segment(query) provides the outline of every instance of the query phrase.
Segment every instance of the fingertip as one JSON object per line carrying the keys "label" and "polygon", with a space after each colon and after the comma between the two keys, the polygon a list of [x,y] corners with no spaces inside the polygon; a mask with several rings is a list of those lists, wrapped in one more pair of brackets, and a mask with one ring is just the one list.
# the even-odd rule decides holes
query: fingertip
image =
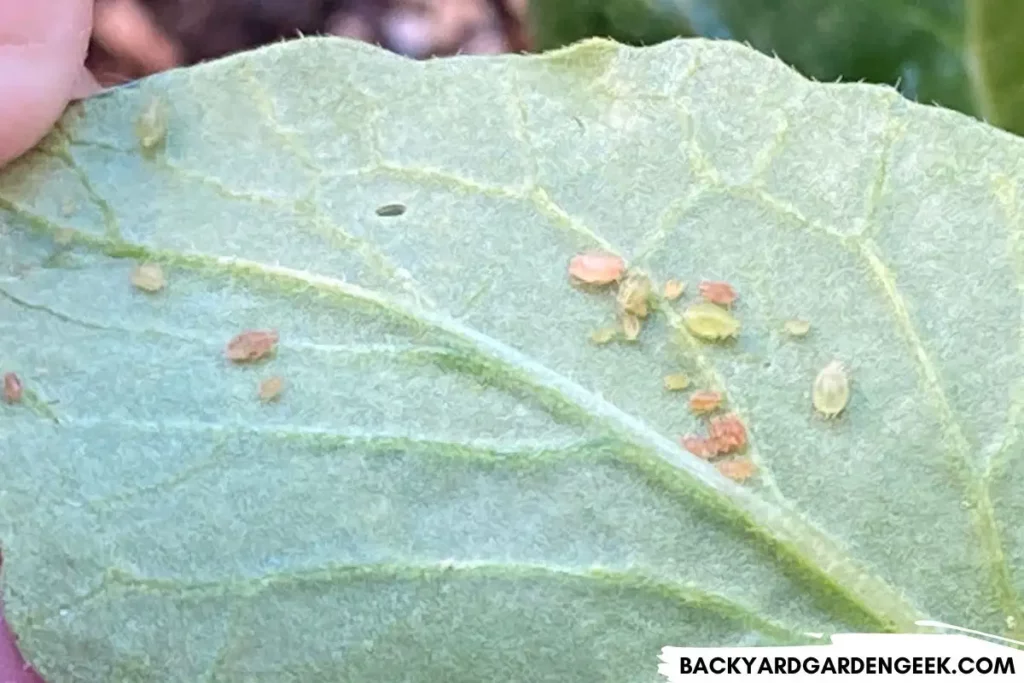
{"label": "fingertip", "polygon": [[1,613],[0,616],[0,681],[7,683],[45,683],[41,677],[24,661],[16,646],[14,637]]}
{"label": "fingertip", "polygon": [[39,141],[60,117],[70,97],[77,73],[64,56],[54,54],[47,43],[19,46],[0,46],[0,165],[18,157]]}
{"label": "fingertip", "polygon": [[60,117],[69,100],[89,91],[88,84],[81,76],[91,30],[92,0],[34,0],[30,3],[0,2],[0,130],[0,165],[21,155],[39,141]]}
{"label": "fingertip", "polygon": [[77,100],[84,99],[102,90],[102,87],[92,73],[83,65],[80,70],[73,85],[69,98],[71,100]]}

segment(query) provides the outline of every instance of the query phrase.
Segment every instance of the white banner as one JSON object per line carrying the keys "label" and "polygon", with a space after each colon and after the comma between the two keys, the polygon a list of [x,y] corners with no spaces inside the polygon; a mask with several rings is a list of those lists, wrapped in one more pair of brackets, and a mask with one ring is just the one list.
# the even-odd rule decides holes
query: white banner
{"label": "white banner", "polygon": [[933,680],[943,676],[955,676],[957,683],[1024,681],[1024,651],[992,641],[1024,646],[1024,643],[934,622],[921,622],[920,625],[939,626],[984,636],[989,640],[958,634],[839,634],[832,636],[828,644],[787,647],[690,648],[686,647],[664,647],[660,656],[659,672],[671,683],[750,681],[754,679],[807,683],[833,677],[849,683],[870,683],[895,680],[906,682]]}

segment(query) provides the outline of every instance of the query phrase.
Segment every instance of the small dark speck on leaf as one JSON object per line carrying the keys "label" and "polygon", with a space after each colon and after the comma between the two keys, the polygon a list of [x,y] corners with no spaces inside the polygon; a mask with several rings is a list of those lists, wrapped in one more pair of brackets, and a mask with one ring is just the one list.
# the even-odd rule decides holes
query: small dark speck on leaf
{"label": "small dark speck on leaf", "polygon": [[394,217],[403,215],[406,211],[407,207],[403,204],[399,203],[393,203],[380,206],[376,210],[376,215],[383,217]]}

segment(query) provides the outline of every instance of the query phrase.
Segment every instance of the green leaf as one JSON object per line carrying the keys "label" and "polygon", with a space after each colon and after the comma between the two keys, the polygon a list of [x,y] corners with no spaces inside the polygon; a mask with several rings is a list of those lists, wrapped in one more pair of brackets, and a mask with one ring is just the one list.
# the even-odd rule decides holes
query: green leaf
{"label": "green leaf", "polygon": [[856,0],[841,2],[822,0],[530,0],[532,21],[539,45],[548,48],[571,43],[587,36],[610,36],[634,44],[650,44],[663,41],[669,28],[680,24],[679,34],[739,40],[798,68],[804,74],[821,81],[865,81],[897,85],[905,96],[926,103],[935,103],[978,116],[1018,134],[1024,134],[1024,56],[1018,38],[1024,28],[1024,7],[1015,0]]}
{"label": "green leaf", "polygon": [[988,122],[1019,134],[1024,134],[1024,47],[1019,40],[1024,21],[1024,5],[1013,0],[965,0],[967,11],[966,45],[975,100],[979,112]]}
{"label": "green leaf", "polygon": [[[780,63],[731,42],[677,41],[645,50],[592,41],[542,57],[462,58],[416,63],[346,40],[298,41],[153,78],[77,105],[38,150],[0,174],[0,369],[17,372],[35,401],[0,406],[0,529],[6,609],[21,646],[49,681],[654,680],[662,645],[806,643],[810,632],[914,630],[921,617],[1022,637],[1023,500],[1020,212],[1024,142],[953,112],[914,105],[885,87],[811,84]],[[649,315],[637,343],[592,344],[589,333],[615,320],[615,293],[574,289],[565,270],[572,255],[595,247],[617,252],[653,278],[656,292],[669,277],[690,282],[686,297]],[[677,436],[707,429],[661,378],[678,371],[693,378],[693,389],[719,389],[746,424],[758,476],[742,487],[677,446]],[[738,291],[739,339],[703,344],[680,323],[701,278],[728,280]],[[850,403],[833,421],[815,416],[809,392],[817,372],[834,358],[843,361],[852,381]],[[244,329],[277,329],[277,354],[256,364],[233,365],[223,356],[226,343]],[[162,145],[140,153],[134,123],[156,96],[168,105]],[[160,264],[168,286],[154,294],[131,287],[131,272],[142,259]],[[260,402],[257,385],[272,375],[286,380],[277,401]],[[792,340],[782,326],[795,316],[812,323],[808,337]],[[331,74],[310,87],[304,73]]]}

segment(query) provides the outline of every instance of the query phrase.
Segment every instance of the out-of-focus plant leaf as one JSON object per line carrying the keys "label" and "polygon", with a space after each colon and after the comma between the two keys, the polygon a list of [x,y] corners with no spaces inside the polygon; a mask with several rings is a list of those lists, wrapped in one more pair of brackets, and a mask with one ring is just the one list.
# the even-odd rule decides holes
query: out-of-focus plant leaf
{"label": "out-of-focus plant leaf", "polygon": [[677,0],[620,0],[613,2],[605,0],[574,0],[562,2],[558,0],[534,0],[530,5],[531,23],[537,45],[542,48],[560,47],[584,38],[597,36],[611,38],[623,43],[634,45],[654,44],[678,37],[687,37],[693,35],[690,22],[685,13],[680,11]]}
{"label": "out-of-focus plant leaf", "polygon": [[1024,3],[1017,0],[966,0],[967,12],[966,46],[976,105],[980,114],[989,122],[1017,133],[1024,134]]}
{"label": "out-of-focus plant leaf", "polygon": [[[1024,17],[1024,4],[1012,0],[707,0],[531,0],[533,23],[541,47],[556,47],[588,36],[612,34],[637,45],[661,41],[673,21],[686,22],[698,36],[734,39],[776,56],[811,77],[821,81],[864,81],[896,85],[908,97],[926,103],[935,103],[982,117],[1013,132],[1024,133]],[[645,11],[651,19],[649,33],[639,32]],[[615,25],[614,17],[628,17],[628,31]]]}
{"label": "out-of-focus plant leaf", "polygon": [[[542,57],[461,58],[418,63],[344,40],[298,41],[157,77],[76,105],[38,150],[0,173],[0,370],[18,372],[26,389],[22,403],[0,405],[0,528],[6,608],[21,645],[51,683],[410,681],[653,682],[661,646],[795,643],[811,632],[913,629],[921,616],[1021,638],[1024,549],[1021,312],[1024,141],[956,113],[913,104],[883,86],[817,84],[737,43],[694,40],[635,50],[596,40]],[[565,272],[572,255],[598,247],[617,253],[660,285],[672,277],[691,283],[685,299],[651,313],[636,343],[591,344],[589,333],[615,320],[615,294],[576,290]],[[695,389],[716,388],[747,425],[756,478],[739,486],[678,446],[677,436],[708,428],[662,380],[685,372]],[[681,319],[701,277],[727,280],[738,290],[739,339],[710,345],[690,337]],[[809,391],[819,370],[835,358],[849,367],[853,396],[836,420],[815,416]],[[244,329],[278,330],[277,355],[254,365],[226,360],[225,343]],[[133,264],[144,259],[163,266],[157,292],[132,287]],[[259,385],[274,375],[285,380],[277,400],[259,400]],[[795,316],[812,322],[811,333],[795,341],[782,329]],[[145,119],[146,153],[139,152],[135,121],[149,110],[167,114]]]}

